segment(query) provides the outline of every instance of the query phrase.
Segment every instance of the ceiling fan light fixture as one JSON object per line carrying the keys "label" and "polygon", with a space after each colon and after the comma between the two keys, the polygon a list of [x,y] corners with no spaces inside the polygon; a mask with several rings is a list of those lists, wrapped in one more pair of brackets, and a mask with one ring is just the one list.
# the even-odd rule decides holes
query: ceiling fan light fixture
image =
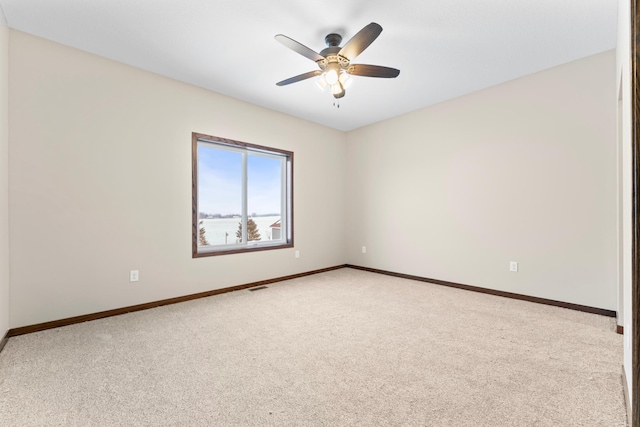
{"label": "ceiling fan light fixture", "polygon": [[323,91],[330,91],[335,99],[343,98],[352,80],[351,76],[358,76],[384,78],[394,78],[399,75],[400,70],[388,67],[366,64],[352,64],[353,60],[369,46],[382,32],[382,28],[379,24],[372,22],[364,27],[349,40],[344,46],[340,47],[342,38],[339,34],[331,33],[325,37],[325,43],[329,46],[318,53],[304,45],[282,34],[276,34],[275,39],[286,47],[316,63],[318,69],[289,78],[276,83],[277,86],[285,86],[303,80],[318,76],[320,77],[315,84]]}

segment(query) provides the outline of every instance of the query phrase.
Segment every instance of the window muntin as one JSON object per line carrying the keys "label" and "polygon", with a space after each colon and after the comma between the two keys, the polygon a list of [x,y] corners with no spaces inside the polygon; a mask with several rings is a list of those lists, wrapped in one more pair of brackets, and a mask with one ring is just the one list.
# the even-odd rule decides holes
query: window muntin
{"label": "window muntin", "polygon": [[293,247],[292,206],[292,190],[293,152],[270,148],[194,133],[193,138],[193,211],[192,255],[195,257],[288,247]]}

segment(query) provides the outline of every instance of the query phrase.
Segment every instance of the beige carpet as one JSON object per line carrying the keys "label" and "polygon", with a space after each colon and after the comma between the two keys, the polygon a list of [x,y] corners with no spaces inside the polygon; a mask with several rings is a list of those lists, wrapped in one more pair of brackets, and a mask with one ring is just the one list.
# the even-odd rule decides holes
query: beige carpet
{"label": "beige carpet", "polygon": [[271,285],[266,289],[251,292],[247,290],[13,338],[0,355],[0,426],[348,426],[626,426],[621,380],[623,338],[614,332],[614,320],[609,318],[349,269],[339,270]]}

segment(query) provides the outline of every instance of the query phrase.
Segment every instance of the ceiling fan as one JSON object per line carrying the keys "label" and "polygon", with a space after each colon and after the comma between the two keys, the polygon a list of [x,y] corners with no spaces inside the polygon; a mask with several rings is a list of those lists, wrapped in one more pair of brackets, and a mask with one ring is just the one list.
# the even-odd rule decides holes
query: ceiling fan
{"label": "ceiling fan", "polygon": [[277,86],[283,86],[320,75],[322,76],[318,83],[322,89],[329,87],[333,96],[337,99],[344,97],[345,89],[349,82],[351,75],[384,78],[396,78],[401,71],[393,68],[375,65],[361,64],[351,64],[351,61],[366,49],[379,35],[382,31],[382,27],[376,23],[370,23],[353,36],[344,46],[340,47],[342,37],[335,33],[328,34],[325,38],[325,43],[329,46],[318,53],[304,45],[282,34],[275,35],[275,39],[285,46],[315,62],[319,69],[295,76],[276,83]]}

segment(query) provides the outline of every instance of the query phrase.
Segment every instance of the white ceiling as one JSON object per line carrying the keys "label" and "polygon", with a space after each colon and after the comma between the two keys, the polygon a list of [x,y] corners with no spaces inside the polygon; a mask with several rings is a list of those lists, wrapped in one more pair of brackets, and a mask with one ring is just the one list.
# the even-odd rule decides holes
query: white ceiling
{"label": "white ceiling", "polygon": [[[255,104],[345,131],[392,117],[563,63],[615,48],[617,33],[617,0],[405,0],[396,2],[377,0],[343,0],[339,2],[304,0],[0,0],[9,27],[74,47]],[[317,68],[316,64],[275,41],[273,37],[281,32],[318,52],[323,49],[325,34],[336,32],[343,36],[343,44],[369,22],[378,22],[384,31],[353,63],[375,64],[401,69],[397,79],[356,77],[337,109],[333,105],[333,96],[319,91],[312,79],[277,88],[276,82]]]}

